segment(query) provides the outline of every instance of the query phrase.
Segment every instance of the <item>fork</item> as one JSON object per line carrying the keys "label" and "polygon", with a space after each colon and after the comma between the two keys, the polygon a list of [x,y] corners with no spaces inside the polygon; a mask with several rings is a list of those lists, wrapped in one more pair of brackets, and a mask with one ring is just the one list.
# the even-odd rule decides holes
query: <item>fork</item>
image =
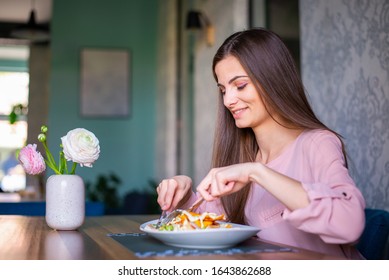
{"label": "fork", "polygon": [[[174,210],[168,214],[167,213],[165,210],[162,213],[156,225],[157,230],[162,224],[166,224],[171,221],[176,217],[181,214],[184,210],[182,209],[176,209]],[[201,197],[192,204],[186,211],[188,212],[192,212],[196,210],[201,204],[204,200],[204,199],[205,198]]]}
{"label": "fork", "polygon": [[157,223],[155,227],[157,228],[157,229],[161,227],[162,223],[162,222],[167,216],[167,211],[165,210],[163,210],[160,217],[159,218]]}

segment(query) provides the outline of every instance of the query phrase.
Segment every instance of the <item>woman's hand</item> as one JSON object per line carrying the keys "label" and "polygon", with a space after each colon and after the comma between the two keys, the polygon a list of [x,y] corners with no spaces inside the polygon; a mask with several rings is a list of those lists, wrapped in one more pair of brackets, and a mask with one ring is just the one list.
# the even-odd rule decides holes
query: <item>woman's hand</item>
{"label": "woman's hand", "polygon": [[219,197],[233,193],[238,191],[250,182],[250,178],[249,175],[255,167],[255,163],[244,163],[240,164],[237,164],[225,167],[211,169],[211,170],[198,186],[197,190],[204,199],[208,201],[211,201]]}
{"label": "woman's hand", "polygon": [[213,168],[198,186],[197,190],[204,199],[208,201],[212,201],[219,197],[227,195],[238,191],[251,182],[255,182],[265,189],[287,207],[290,211],[305,207],[309,204],[309,201],[307,193],[302,186],[302,183],[289,177],[275,171],[258,162],[252,162],[248,163],[244,163],[218,168]]}
{"label": "woman's hand", "polygon": [[158,196],[157,201],[160,206],[162,210],[172,210],[176,208],[179,203],[183,203],[189,198],[191,194],[192,180],[188,176],[182,175],[178,175],[180,176],[175,176],[169,179],[165,179],[158,185],[157,189]]}

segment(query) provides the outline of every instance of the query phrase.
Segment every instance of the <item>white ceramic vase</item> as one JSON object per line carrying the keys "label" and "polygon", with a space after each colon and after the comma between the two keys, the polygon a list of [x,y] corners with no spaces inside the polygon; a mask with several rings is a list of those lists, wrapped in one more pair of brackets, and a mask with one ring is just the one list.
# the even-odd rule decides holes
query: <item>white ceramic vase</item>
{"label": "white ceramic vase", "polygon": [[83,180],[79,175],[53,175],[48,178],[46,185],[46,221],[49,227],[58,230],[75,230],[81,226],[84,222],[85,216],[85,188]]}

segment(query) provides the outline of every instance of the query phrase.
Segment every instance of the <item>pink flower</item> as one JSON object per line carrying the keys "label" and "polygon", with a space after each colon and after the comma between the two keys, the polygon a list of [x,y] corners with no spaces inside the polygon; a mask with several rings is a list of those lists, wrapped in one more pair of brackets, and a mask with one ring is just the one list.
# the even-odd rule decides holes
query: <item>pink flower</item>
{"label": "pink flower", "polygon": [[26,173],[32,175],[36,175],[41,173],[46,169],[46,165],[43,157],[40,152],[36,151],[37,145],[35,144],[29,144],[20,150],[18,158]]}
{"label": "pink flower", "polygon": [[[92,167],[92,164],[99,158],[100,150],[99,141],[93,133],[83,128],[77,128],[68,132],[67,135],[61,138],[62,142],[62,150],[59,154],[59,159],[58,166],[55,160],[47,145],[46,138],[46,134],[48,130],[47,126],[41,126],[41,132],[38,136],[38,139],[42,144],[45,150],[45,159],[37,150],[36,144],[30,144],[20,150],[18,158],[26,173],[32,175],[36,175],[43,172],[46,168],[46,164],[50,168],[57,174],[74,174],[78,163],[82,166]],[[69,170],[66,160],[73,161],[71,170]]]}

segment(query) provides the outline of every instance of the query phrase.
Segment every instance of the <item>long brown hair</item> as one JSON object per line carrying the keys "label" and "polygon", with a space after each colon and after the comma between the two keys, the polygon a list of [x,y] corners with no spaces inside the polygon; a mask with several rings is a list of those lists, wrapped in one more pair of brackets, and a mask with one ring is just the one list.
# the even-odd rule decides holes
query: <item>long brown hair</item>
{"label": "long brown hair", "polygon": [[[306,129],[328,129],[315,115],[307,99],[301,79],[291,54],[278,35],[271,31],[261,28],[256,28],[235,33],[226,39],[216,52],[213,61],[213,74],[216,81],[218,81],[215,71],[216,64],[228,56],[234,56],[240,63],[253,83],[268,112],[274,118],[274,113],[282,120],[281,125],[291,128]],[[252,128],[237,128],[231,114],[223,104],[223,98],[221,94],[219,98],[212,162],[212,167],[220,167],[243,162],[253,162],[259,149]],[[244,210],[247,199],[250,192],[250,184],[238,192],[221,198],[224,209],[230,221],[238,223],[245,223]]]}

